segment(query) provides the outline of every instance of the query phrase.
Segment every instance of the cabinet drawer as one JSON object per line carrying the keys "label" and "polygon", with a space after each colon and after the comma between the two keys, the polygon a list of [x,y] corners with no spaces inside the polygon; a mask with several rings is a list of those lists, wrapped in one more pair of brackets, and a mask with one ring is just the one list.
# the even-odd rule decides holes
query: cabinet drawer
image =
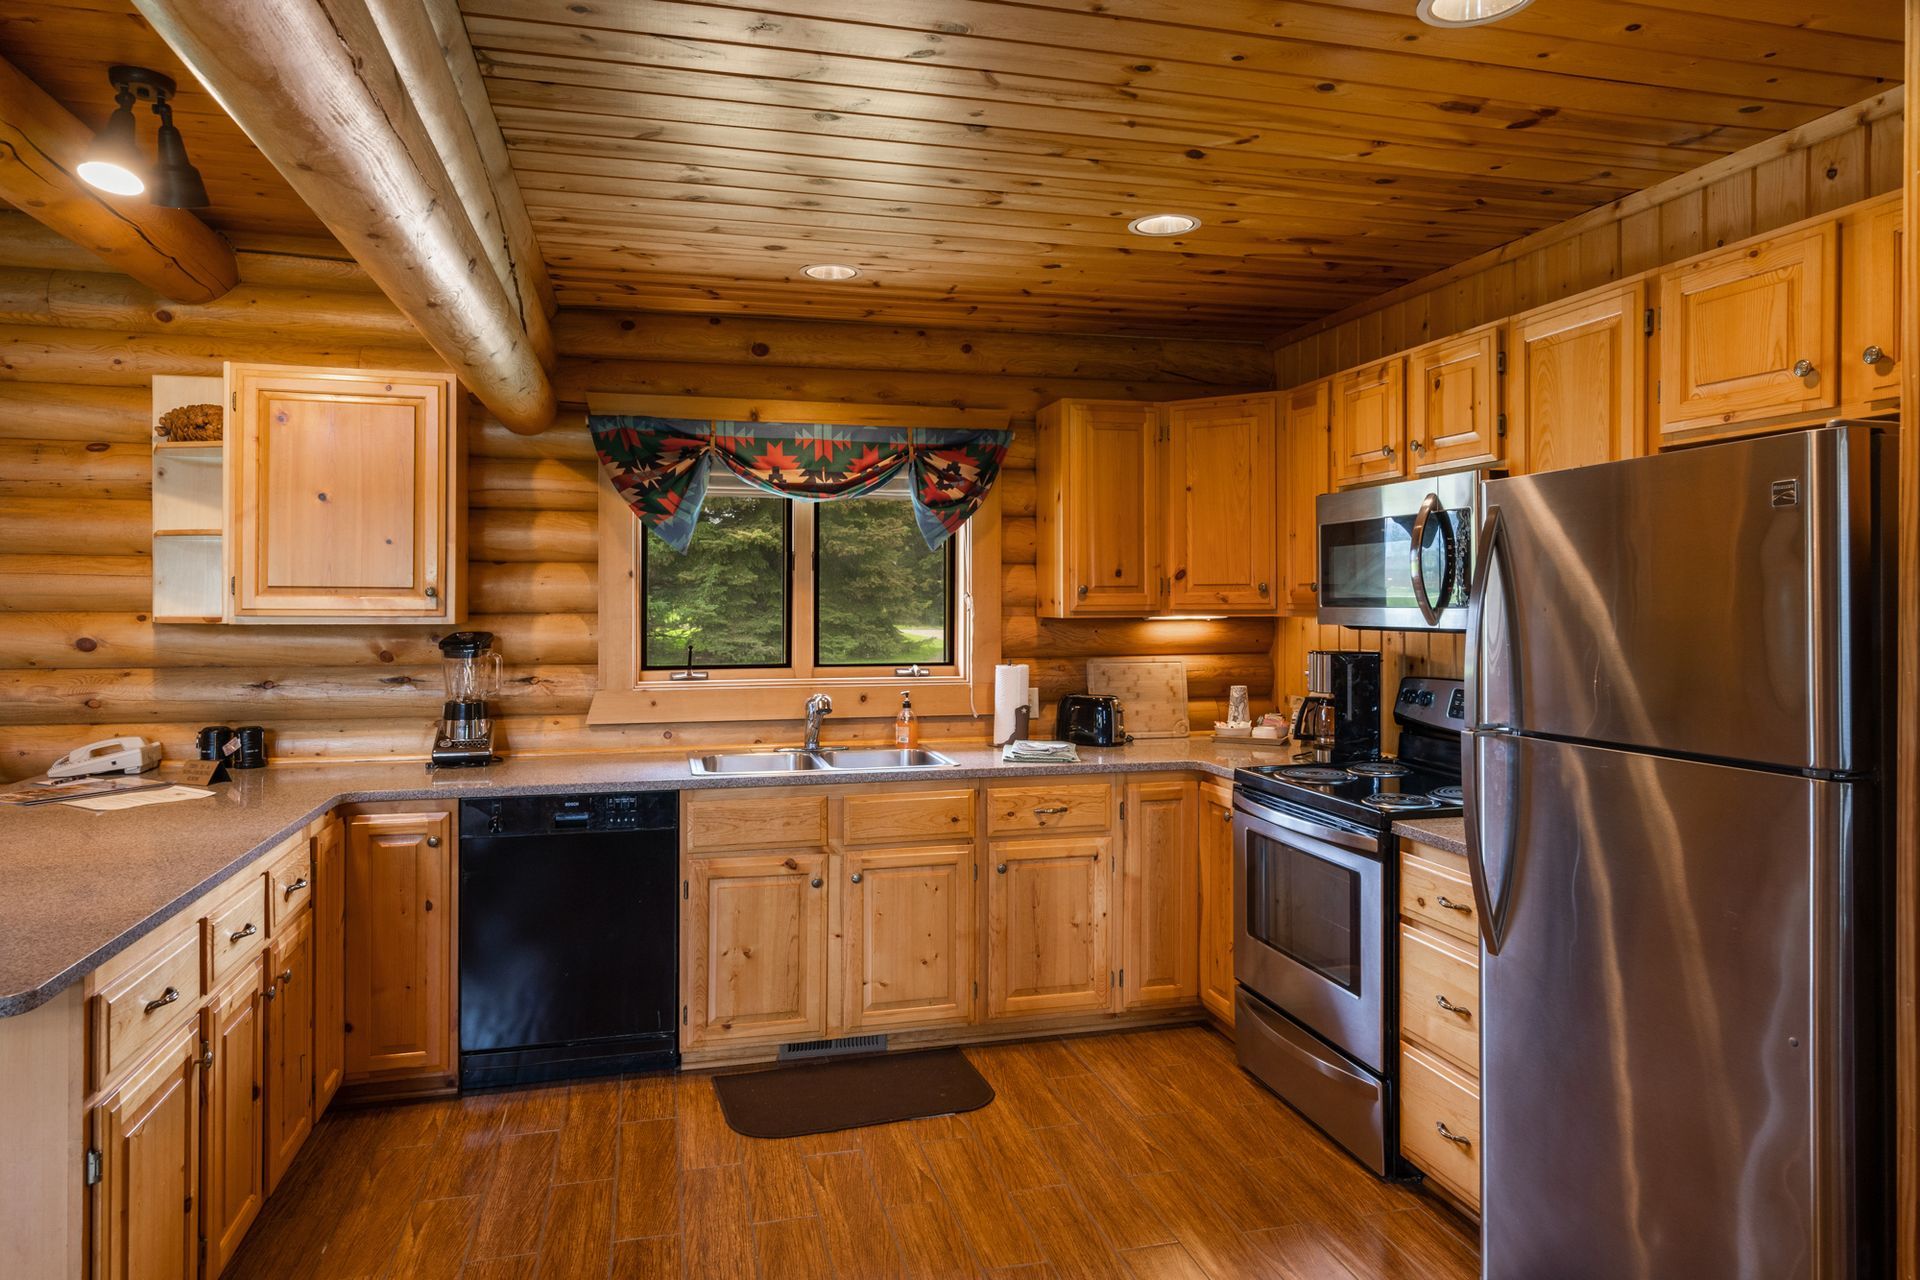
{"label": "cabinet drawer", "polygon": [[266,877],[256,871],[241,877],[246,883],[233,895],[210,910],[205,918],[207,934],[207,989],[212,990],[247,961],[257,956],[266,941],[269,927]]}
{"label": "cabinet drawer", "polygon": [[119,1072],[135,1064],[159,1040],[195,1014],[202,992],[199,920],[195,919],[168,936],[149,962],[115,980],[95,995],[91,1012],[92,1052],[92,1083],[96,1088],[105,1086]]}
{"label": "cabinet drawer", "polygon": [[827,797],[790,788],[786,793],[745,798],[693,798],[687,802],[684,840],[687,851],[723,851],[824,846],[827,841]]}
{"label": "cabinet drawer", "polygon": [[1403,1155],[1476,1213],[1480,1206],[1480,1098],[1472,1082],[1416,1046],[1403,1044],[1401,1060],[1401,1139]]}
{"label": "cabinet drawer", "polygon": [[312,858],[310,837],[303,835],[292,841],[269,860],[268,891],[272,927],[276,933],[299,913],[310,906],[312,890]]}
{"label": "cabinet drawer", "polygon": [[1110,786],[1104,783],[1045,786],[1016,786],[995,788],[989,793],[988,828],[990,835],[1025,832],[1101,831],[1109,828],[1112,820],[1112,795]]}
{"label": "cabinet drawer", "polygon": [[1451,941],[1419,929],[1401,928],[1401,1023],[1403,1035],[1451,1060],[1456,1067],[1477,1078],[1479,1067],[1479,1008],[1477,957]]}
{"label": "cabinet drawer", "polygon": [[1415,845],[1401,854],[1400,911],[1407,918],[1472,944],[1477,952],[1479,921],[1464,858],[1431,847]]}
{"label": "cabinet drawer", "polygon": [[974,829],[974,793],[971,789],[903,794],[848,796],[843,803],[844,840],[849,845],[918,843],[931,840],[946,841],[971,837]]}

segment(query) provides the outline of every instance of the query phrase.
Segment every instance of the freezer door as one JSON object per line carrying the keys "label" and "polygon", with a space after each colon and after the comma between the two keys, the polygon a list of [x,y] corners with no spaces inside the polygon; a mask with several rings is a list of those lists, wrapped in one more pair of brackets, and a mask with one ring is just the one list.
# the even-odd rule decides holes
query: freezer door
{"label": "freezer door", "polygon": [[1879,697],[1879,627],[1885,562],[1876,493],[1893,469],[1875,456],[1893,447],[1882,432],[1858,426],[1828,428],[1687,450],[1619,463],[1488,481],[1469,636],[1470,723],[1594,742],[1793,768],[1847,772],[1873,769]]}
{"label": "freezer door", "polygon": [[1853,924],[1840,904],[1854,869],[1856,785],[1553,742],[1483,734],[1473,740],[1479,812],[1469,860],[1480,888],[1491,878],[1504,939],[1482,965],[1484,1275],[1489,1280],[1672,1280],[1676,1277],[1854,1277],[1855,1161],[1865,1149],[1849,1118]]}

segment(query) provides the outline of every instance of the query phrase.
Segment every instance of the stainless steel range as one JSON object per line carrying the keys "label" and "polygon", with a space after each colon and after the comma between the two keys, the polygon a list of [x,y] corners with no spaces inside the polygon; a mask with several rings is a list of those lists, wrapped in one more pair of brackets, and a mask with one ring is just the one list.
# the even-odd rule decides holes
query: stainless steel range
{"label": "stainless steel range", "polygon": [[1400,757],[1340,764],[1270,765],[1236,771],[1234,831],[1237,995],[1236,1044],[1240,1063],[1381,1176],[1389,1173],[1397,1144],[1394,1091],[1395,990],[1394,921],[1397,899],[1392,823],[1397,816],[1454,816],[1460,813],[1460,759],[1466,695],[1461,681],[1410,677],[1402,681],[1392,709],[1400,734]]}

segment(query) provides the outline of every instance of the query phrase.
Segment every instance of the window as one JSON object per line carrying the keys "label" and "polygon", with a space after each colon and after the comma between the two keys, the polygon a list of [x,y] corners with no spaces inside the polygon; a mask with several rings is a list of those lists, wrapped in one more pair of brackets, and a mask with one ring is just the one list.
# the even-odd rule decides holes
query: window
{"label": "window", "polygon": [[709,495],[686,554],[677,554],[654,538],[644,539],[643,662],[644,668],[763,668],[789,665],[788,571],[792,531],[790,501],[770,494]]}

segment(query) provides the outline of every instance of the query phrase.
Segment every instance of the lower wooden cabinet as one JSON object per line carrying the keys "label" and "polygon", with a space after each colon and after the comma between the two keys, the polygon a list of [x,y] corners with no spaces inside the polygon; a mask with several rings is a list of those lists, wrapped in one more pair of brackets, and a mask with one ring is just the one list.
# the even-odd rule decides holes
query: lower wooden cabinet
{"label": "lower wooden cabinet", "polygon": [[264,1101],[269,1088],[264,990],[265,958],[256,956],[233,982],[215,994],[206,1012],[201,1170],[201,1233],[206,1241],[205,1275],[217,1276],[231,1260],[267,1197]]}
{"label": "lower wooden cabinet", "polygon": [[343,822],[330,816],[313,838],[313,888],[314,1118],[319,1119],[344,1081],[345,1041],[344,1021],[345,835]]}
{"label": "lower wooden cabinet", "polygon": [[92,1140],[99,1164],[92,1210],[93,1280],[190,1280],[198,1274],[201,1225],[199,1187],[202,1025],[196,1017],[168,1034],[157,1046],[151,1058],[92,1109]]}
{"label": "lower wooden cabinet", "polygon": [[268,1066],[266,1095],[265,1160],[268,1193],[275,1189],[311,1132],[314,1114],[314,1062],[313,1058],[314,974],[312,917],[309,911],[291,919],[275,938],[269,952],[266,989]]}
{"label": "lower wooden cabinet", "polygon": [[1126,1010],[1193,1003],[1199,992],[1198,930],[1199,926],[1198,873],[1196,863],[1197,785],[1188,779],[1131,782],[1126,789],[1126,841],[1121,878],[1122,935],[1119,962],[1120,1007]]}
{"label": "lower wooden cabinet", "polygon": [[448,811],[353,814],[346,823],[344,1082],[356,1083],[451,1079],[454,1072],[453,1031],[453,821]]}
{"label": "lower wooden cabinet", "polygon": [[683,984],[686,996],[682,1047],[697,1048],[735,1041],[802,1040],[823,1037],[826,1027],[827,856],[823,850],[694,856],[687,862]]}
{"label": "lower wooden cabinet", "polygon": [[1112,838],[1103,835],[997,841],[987,849],[992,872],[987,878],[987,1014],[989,1018],[1095,1012],[1107,1009],[1110,1001],[1110,935],[1108,908],[1113,848]]}
{"label": "lower wooden cabinet", "polygon": [[1229,1027],[1233,1024],[1235,1003],[1234,946],[1236,927],[1233,904],[1233,815],[1231,786],[1205,782],[1199,786],[1195,842],[1199,901],[1199,999],[1210,1014]]}
{"label": "lower wooden cabinet", "polygon": [[1400,1133],[1403,1158],[1421,1170],[1446,1197],[1472,1215],[1480,1211],[1480,1045],[1479,942],[1471,912],[1471,886],[1465,858],[1450,851],[1405,841],[1400,848]]}
{"label": "lower wooden cabinet", "polygon": [[974,982],[974,850],[971,844],[937,847],[849,851],[842,859],[846,992],[844,1009],[849,1030],[865,1033],[897,1028],[963,1024],[970,1020]]}

